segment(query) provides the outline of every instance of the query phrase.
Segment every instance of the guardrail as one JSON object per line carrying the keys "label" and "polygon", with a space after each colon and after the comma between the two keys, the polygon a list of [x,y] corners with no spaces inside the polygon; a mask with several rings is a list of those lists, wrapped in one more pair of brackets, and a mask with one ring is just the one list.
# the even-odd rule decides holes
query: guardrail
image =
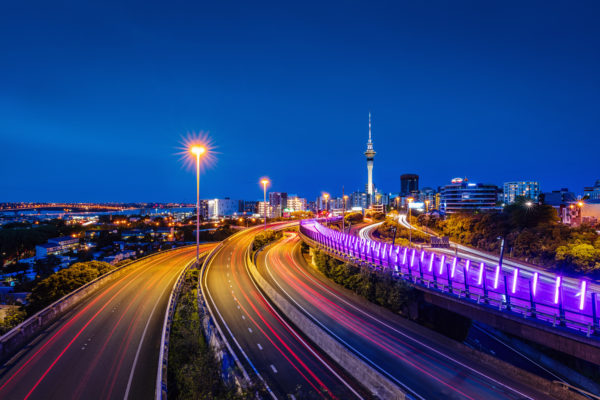
{"label": "guardrail", "polygon": [[560,326],[566,328],[570,331],[595,338],[600,334],[600,321],[598,317],[598,294],[587,290],[587,281],[582,279],[580,288],[575,289],[564,286],[559,275],[552,282],[534,272],[529,276],[515,267],[508,275],[497,266],[489,266],[482,262],[477,265],[467,258],[452,257],[428,251],[394,245],[361,238],[327,228],[315,221],[308,220],[300,222],[300,231],[302,235],[313,241],[316,245],[349,262],[374,268],[391,270],[397,278],[406,280],[414,284],[468,301],[487,305],[501,311],[506,311],[542,321],[555,327]]}
{"label": "guardrail", "polygon": [[[180,273],[171,291],[164,319],[161,337],[161,344],[159,356],[155,395],[155,399],[167,399],[167,376],[168,360],[170,333],[174,314],[180,294],[181,288],[185,278],[185,275],[191,266],[195,264],[196,260],[194,257],[194,260],[190,261]],[[205,251],[200,254],[200,258],[205,258],[210,251]]]}
{"label": "guardrail", "polygon": [[170,252],[187,248],[187,246],[162,251],[148,255],[132,261],[117,268],[95,279],[76,289],[33,315],[0,337],[0,359],[3,359],[12,354],[37,333],[54,321],[81,300],[106,283],[120,276],[127,268],[140,261]]}

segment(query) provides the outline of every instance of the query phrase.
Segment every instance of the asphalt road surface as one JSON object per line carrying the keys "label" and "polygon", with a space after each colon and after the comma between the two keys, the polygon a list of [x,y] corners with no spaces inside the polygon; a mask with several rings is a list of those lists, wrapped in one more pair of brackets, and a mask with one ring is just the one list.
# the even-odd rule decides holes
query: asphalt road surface
{"label": "asphalt road surface", "polygon": [[215,252],[207,264],[202,284],[202,289],[208,305],[246,372],[252,378],[264,382],[273,398],[288,399],[333,398],[346,399],[361,398],[361,390],[356,383],[350,382],[337,365],[329,361],[321,351],[311,344],[292,326],[285,321],[260,292],[249,275],[245,262],[246,252],[256,233],[264,228],[254,228],[235,235],[223,242],[223,246]]}
{"label": "asphalt road surface", "polygon": [[277,288],[292,301],[311,319],[328,331],[357,355],[408,392],[415,398],[434,399],[503,399],[544,398],[543,394],[523,383],[512,380],[501,371],[497,371],[472,357],[446,345],[444,339],[438,334],[384,310],[341,288],[319,274],[310,272],[311,268],[300,252],[300,240],[296,234],[288,234],[288,237],[260,253],[257,262],[259,270]]}
{"label": "asphalt road surface", "polygon": [[[153,256],[137,262],[123,275],[105,285],[83,300],[4,364],[0,371],[0,399],[150,399],[154,397],[161,333],[168,300],[175,280],[182,270],[195,256],[195,248],[188,247]],[[215,245],[204,245],[204,251]]]}

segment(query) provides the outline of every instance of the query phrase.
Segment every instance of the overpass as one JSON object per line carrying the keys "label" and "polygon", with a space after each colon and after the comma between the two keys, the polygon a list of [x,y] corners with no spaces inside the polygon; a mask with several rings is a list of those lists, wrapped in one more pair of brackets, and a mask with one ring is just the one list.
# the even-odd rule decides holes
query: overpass
{"label": "overpass", "polygon": [[471,259],[388,244],[354,236],[330,229],[313,220],[301,221],[300,233],[310,242],[338,259],[377,269],[390,270],[400,279],[406,280],[423,293],[425,301],[487,324],[501,330],[532,340],[549,347],[600,365],[600,331],[598,315],[598,292],[588,289],[589,283],[582,278],[579,285],[565,284],[561,275],[551,280],[536,272],[527,275],[518,268],[508,271],[501,271],[498,265],[488,265],[484,262],[475,263]]}

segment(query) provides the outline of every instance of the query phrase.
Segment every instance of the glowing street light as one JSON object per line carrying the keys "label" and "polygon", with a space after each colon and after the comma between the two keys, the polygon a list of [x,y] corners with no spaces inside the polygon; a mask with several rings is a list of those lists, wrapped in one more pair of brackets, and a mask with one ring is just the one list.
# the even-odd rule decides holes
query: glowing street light
{"label": "glowing street light", "polygon": [[530,201],[528,201],[524,204],[528,207],[532,207],[533,203]]}
{"label": "glowing street light", "polygon": [[325,200],[325,211],[326,221],[326,225],[328,225],[328,200],[330,195],[328,193],[324,193],[323,196]]}
{"label": "glowing street light", "polygon": [[202,146],[195,145],[190,148],[191,153],[196,156],[196,181],[197,185],[196,220],[196,259],[198,266],[200,261],[199,257],[200,253],[199,248],[199,235],[200,213],[200,198],[199,194],[200,186],[200,158],[206,151],[206,147]]}
{"label": "glowing street light", "polygon": [[265,178],[264,178],[259,182],[263,185],[264,197],[264,203],[263,201],[264,209],[264,225],[266,231],[267,225],[267,211],[266,194],[266,190],[267,186],[270,182],[269,179]]}

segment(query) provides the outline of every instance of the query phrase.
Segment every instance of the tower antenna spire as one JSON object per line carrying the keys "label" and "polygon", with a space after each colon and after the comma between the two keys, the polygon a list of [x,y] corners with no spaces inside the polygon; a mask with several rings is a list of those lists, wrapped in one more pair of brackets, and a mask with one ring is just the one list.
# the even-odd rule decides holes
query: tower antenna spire
{"label": "tower antenna spire", "polygon": [[369,110],[369,140],[367,141],[372,142],[371,131],[371,113]]}

